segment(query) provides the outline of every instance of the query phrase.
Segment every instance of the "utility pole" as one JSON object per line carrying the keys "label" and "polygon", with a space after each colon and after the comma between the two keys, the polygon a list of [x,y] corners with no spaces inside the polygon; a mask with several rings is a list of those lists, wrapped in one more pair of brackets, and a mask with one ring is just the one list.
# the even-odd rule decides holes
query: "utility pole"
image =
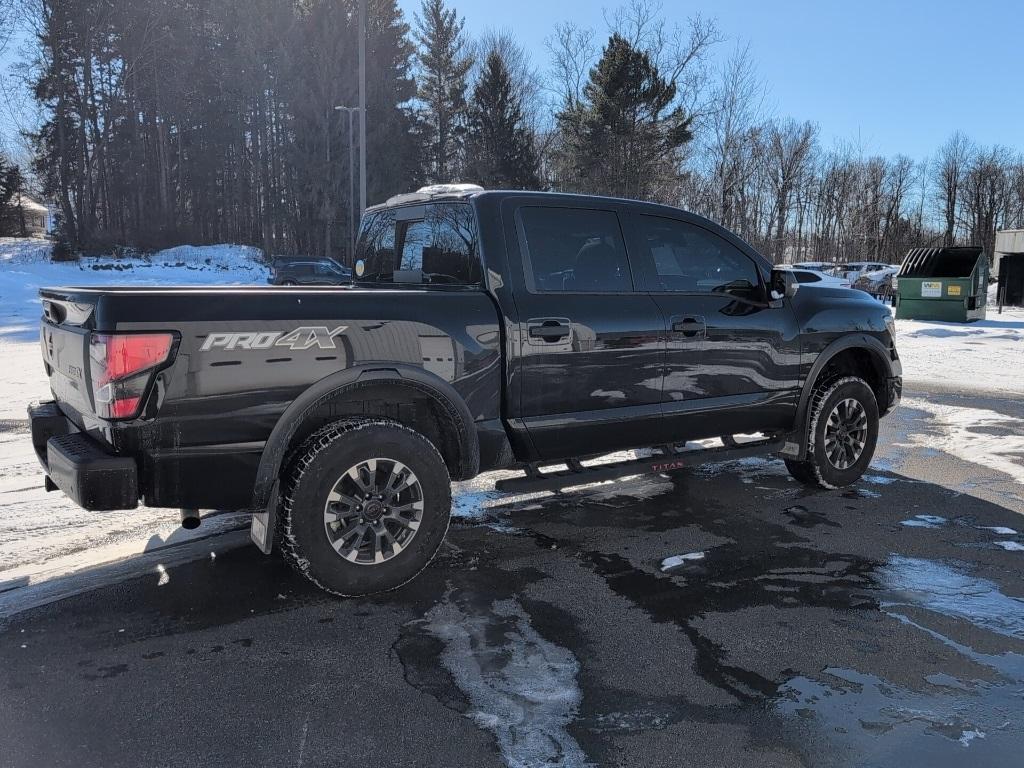
{"label": "utility pole", "polygon": [[367,26],[367,0],[359,0],[359,7],[359,139],[360,161],[360,218],[365,210],[367,201],[367,173],[366,150],[366,48]]}
{"label": "utility pole", "polygon": [[348,113],[349,165],[349,190],[348,201],[349,213],[350,255],[354,260],[357,220],[356,216],[355,187],[355,115],[362,111],[357,107],[340,106],[335,106],[334,110]]}

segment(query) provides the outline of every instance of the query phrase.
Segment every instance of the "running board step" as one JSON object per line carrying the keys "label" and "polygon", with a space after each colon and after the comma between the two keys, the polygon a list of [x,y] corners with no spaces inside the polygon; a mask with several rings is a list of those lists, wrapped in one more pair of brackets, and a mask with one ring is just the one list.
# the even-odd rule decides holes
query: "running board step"
{"label": "running board step", "polygon": [[786,440],[780,438],[705,449],[679,449],[660,446],[655,450],[662,451],[651,456],[625,461],[583,467],[577,458],[559,462],[546,462],[545,465],[567,465],[569,469],[544,472],[541,468],[543,464],[531,464],[524,467],[525,476],[501,479],[495,482],[495,489],[503,492],[526,493],[558,489],[621,478],[629,475],[668,473],[695,466],[775,453],[783,449]]}

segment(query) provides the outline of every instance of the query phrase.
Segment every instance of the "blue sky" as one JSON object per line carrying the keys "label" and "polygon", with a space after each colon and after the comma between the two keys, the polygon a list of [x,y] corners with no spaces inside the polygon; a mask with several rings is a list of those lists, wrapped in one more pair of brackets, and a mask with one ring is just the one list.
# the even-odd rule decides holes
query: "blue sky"
{"label": "blue sky", "polygon": [[[726,56],[738,42],[748,43],[758,71],[768,87],[769,105],[779,114],[819,123],[822,139],[859,143],[866,154],[906,154],[919,159],[931,154],[954,130],[961,129],[981,144],[1000,143],[1024,152],[1024,0],[887,0],[688,0],[663,0],[665,20],[683,22],[694,13],[715,18],[728,41],[718,48]],[[466,20],[466,29],[473,35],[490,28],[511,30],[541,68],[548,66],[544,40],[556,22],[570,20],[605,33],[603,10],[616,7],[616,3],[597,0],[448,0]],[[410,22],[420,0],[398,0]]]}
{"label": "blue sky", "polygon": [[[918,159],[928,156],[955,130],[962,130],[981,144],[1000,143],[1024,152],[1024,0],[913,1],[845,0],[664,0],[664,18],[682,23],[695,12],[716,19],[727,40],[717,50],[724,57],[739,43],[748,44],[760,75],[768,87],[768,104],[777,114],[818,122],[824,142],[854,142],[867,154],[907,154]],[[490,29],[509,29],[543,70],[548,65],[544,42],[556,22],[570,20],[605,34],[604,11],[617,5],[596,0],[448,0],[464,18],[470,35]],[[421,0],[398,0],[410,21]],[[1,116],[0,128],[11,128]]]}

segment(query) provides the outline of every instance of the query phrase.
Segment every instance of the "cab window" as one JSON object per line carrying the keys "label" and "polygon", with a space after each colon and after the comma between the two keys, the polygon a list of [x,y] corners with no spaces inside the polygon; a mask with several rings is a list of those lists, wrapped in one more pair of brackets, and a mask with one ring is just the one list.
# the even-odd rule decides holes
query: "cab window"
{"label": "cab window", "polygon": [[373,212],[364,217],[356,251],[355,281],[366,283],[414,284],[477,286],[482,281],[474,217],[470,205],[463,203],[439,203]]}

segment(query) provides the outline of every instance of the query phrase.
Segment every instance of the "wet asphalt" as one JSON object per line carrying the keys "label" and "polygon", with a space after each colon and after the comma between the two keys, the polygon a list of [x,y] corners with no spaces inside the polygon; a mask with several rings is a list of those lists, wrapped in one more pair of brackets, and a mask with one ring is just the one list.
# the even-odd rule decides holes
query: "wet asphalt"
{"label": "wet asphalt", "polygon": [[[885,423],[879,468],[850,490],[810,491],[790,480],[777,460],[752,460],[529,499],[503,499],[485,481],[459,488],[459,517],[437,559],[419,578],[399,591],[373,599],[337,600],[318,592],[276,559],[246,546],[209,555],[11,616],[0,625],[0,766],[680,766],[992,766],[1019,765],[1024,744],[1024,550],[1024,504],[1023,486],[951,454],[918,444],[933,428],[924,412],[911,407]],[[984,406],[1013,420],[1024,417],[1020,404],[1004,400]]]}

